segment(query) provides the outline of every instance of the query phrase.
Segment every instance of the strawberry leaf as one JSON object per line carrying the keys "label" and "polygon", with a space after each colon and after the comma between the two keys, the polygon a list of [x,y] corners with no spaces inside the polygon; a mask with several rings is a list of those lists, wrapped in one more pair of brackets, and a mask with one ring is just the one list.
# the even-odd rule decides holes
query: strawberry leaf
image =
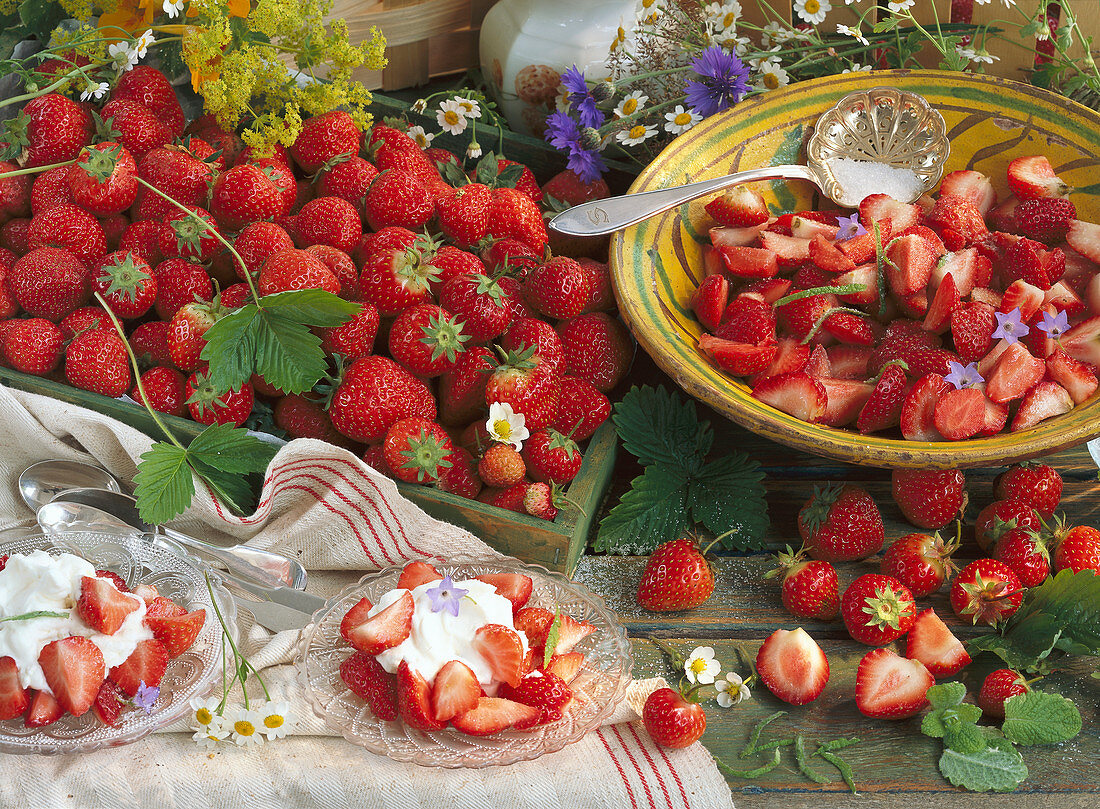
{"label": "strawberry leaf", "polygon": [[631,488],[601,522],[594,544],[596,550],[617,553],[647,553],[678,532],[686,525],[688,516],[686,506],[687,482],[681,473],[651,464],[642,475],[632,481]]}
{"label": "strawberry leaf", "polygon": [[277,448],[248,434],[248,431],[225,424],[213,424],[193,439],[187,450],[189,460],[200,463],[224,473],[239,475],[265,471],[268,464],[277,452]]}
{"label": "strawberry leaf", "polygon": [[316,289],[307,289],[276,293],[262,297],[260,303],[263,309],[280,315],[295,322],[310,326],[335,327],[345,322],[359,312],[361,308],[359,304],[347,301],[327,291]]}
{"label": "strawberry leaf", "polygon": [[209,365],[207,379],[219,391],[235,390],[249,380],[254,370],[257,323],[260,313],[256,304],[250,304],[216,321],[204,335],[207,342],[200,355]]}
{"label": "strawberry leaf", "polygon": [[198,459],[191,459],[192,468],[210,488],[217,497],[228,505],[237,513],[244,514],[250,513],[254,510],[255,496],[245,476],[227,473],[209,465]]}
{"label": "strawberry leaf", "polygon": [[763,484],[763,473],[758,463],[743,453],[733,452],[708,463],[690,480],[687,501],[693,521],[700,523],[715,535],[730,533],[720,543],[725,549],[748,550],[762,547],[769,524],[769,519]]}
{"label": "strawberry leaf", "polygon": [[670,470],[677,470],[684,474],[694,474],[702,465],[703,456],[710,450],[713,441],[713,433],[708,422],[699,422],[693,402],[671,394],[663,385],[656,388],[646,387],[632,387],[615,407],[612,419],[625,449],[635,455],[642,465],[660,464]]}
{"label": "strawberry leaf", "polygon": [[146,452],[141,455],[135,480],[135,495],[140,516],[146,522],[154,525],[166,522],[186,509],[195,493],[191,467],[187,464],[187,453],[185,449],[165,442],[157,442]]}
{"label": "strawberry leaf", "polygon": [[257,322],[254,368],[256,372],[270,384],[288,393],[300,393],[310,390],[325,374],[327,367],[324,351],[321,347],[321,338],[312,332],[306,325],[268,310],[263,310]]}

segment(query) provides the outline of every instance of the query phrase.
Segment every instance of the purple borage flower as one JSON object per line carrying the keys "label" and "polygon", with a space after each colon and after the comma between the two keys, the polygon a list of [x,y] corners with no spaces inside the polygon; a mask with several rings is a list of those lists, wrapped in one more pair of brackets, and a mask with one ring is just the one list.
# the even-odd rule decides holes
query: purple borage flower
{"label": "purple borage flower", "polygon": [[834,241],[842,241],[864,235],[868,232],[859,221],[859,213],[855,212],[850,217],[839,217],[838,222],[839,230]]}
{"label": "purple borage flower", "polygon": [[160,688],[155,686],[148,686],[142,680],[133,699],[133,704],[142,709],[148,714],[151,713],[154,704],[159,696]]}
{"label": "purple borage flower", "polygon": [[685,87],[687,104],[705,118],[728,108],[740,100],[749,90],[748,80],[749,68],[735,55],[727,52],[715,44],[705,49],[690,63],[697,76],[697,80],[689,80]]}
{"label": "purple borage flower", "polygon": [[598,109],[596,99],[588,87],[583,73],[574,65],[562,75],[562,84],[570,91],[569,100],[571,108],[577,111],[581,126],[597,128],[604,122],[606,116]]}
{"label": "purple borage flower", "polygon": [[1030,328],[1025,324],[1021,322],[1021,313],[1019,307],[1014,307],[1009,313],[994,312],[998,325],[992,336],[995,339],[1003,339],[1010,345],[1015,343],[1030,332]]}
{"label": "purple borage flower", "polygon": [[950,373],[943,378],[957,389],[973,387],[984,382],[984,378],[980,374],[977,367],[977,363],[972,362],[965,366],[957,362],[949,361]]}
{"label": "purple borage flower", "polygon": [[437,586],[425,591],[431,602],[431,612],[437,613],[446,608],[454,617],[458,616],[462,598],[467,595],[468,590],[456,587],[451,577],[447,575],[441,580]]}
{"label": "purple borage flower", "polygon": [[1044,312],[1042,321],[1035,327],[1047,334],[1050,339],[1059,339],[1069,329],[1068,317],[1065,311],[1059,311],[1056,315],[1052,316],[1049,312]]}

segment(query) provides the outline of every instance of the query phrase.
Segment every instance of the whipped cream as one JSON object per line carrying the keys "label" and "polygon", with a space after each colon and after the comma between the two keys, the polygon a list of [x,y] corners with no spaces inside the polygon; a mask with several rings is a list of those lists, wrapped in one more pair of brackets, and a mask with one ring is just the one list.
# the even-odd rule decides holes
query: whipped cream
{"label": "whipped cream", "polygon": [[[495,685],[488,662],[472,647],[477,630],[487,624],[499,624],[515,630],[521,641],[525,655],[528,647],[525,634],[513,626],[511,601],[498,594],[491,584],[474,579],[454,581],[455,586],[468,591],[461,603],[458,616],[454,616],[446,608],[433,613],[431,599],[426,592],[438,586],[438,581],[421,584],[411,591],[415,603],[410,636],[400,644],[377,655],[376,659],[387,672],[396,673],[402,659],[430,683],[440,669],[450,660],[459,660],[472,670],[487,693],[495,692]],[[373,616],[397,600],[406,591],[402,588],[396,588],[385,593],[367,614]]]}
{"label": "whipped cream", "polygon": [[107,670],[127,660],[140,641],[152,638],[153,634],[142,622],[147,610],[144,601],[136,595],[123,594],[136,601],[139,608],[130,613],[115,634],[109,635],[96,631],[82,621],[76,609],[81,592],[81,579],[85,576],[97,578],[95,567],[88,561],[68,553],[54,556],[38,549],[31,554],[12,554],[0,574],[0,618],[39,611],[66,612],[67,618],[46,617],[0,623],[0,657],[9,656],[15,660],[22,686],[52,693],[37,660],[42,648],[51,642],[72,636],[86,636],[101,649]]}

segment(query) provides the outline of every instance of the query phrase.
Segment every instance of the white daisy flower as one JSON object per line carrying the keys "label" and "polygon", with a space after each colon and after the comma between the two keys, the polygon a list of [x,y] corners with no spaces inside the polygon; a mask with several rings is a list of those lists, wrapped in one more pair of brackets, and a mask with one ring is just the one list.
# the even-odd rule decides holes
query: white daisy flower
{"label": "white daisy flower", "polygon": [[[765,55],[749,60],[748,62],[751,67],[756,70],[762,69],[764,65],[770,64],[779,65],[781,62],[779,56],[773,54],[769,55]],[[777,51],[781,49],[779,45],[772,49],[773,50]]]}
{"label": "white daisy flower", "polygon": [[690,129],[702,120],[702,116],[693,110],[686,109],[681,105],[677,105],[674,110],[665,114],[664,117],[666,121],[664,128],[667,131],[674,134],[680,134]]}
{"label": "white daisy flower", "polygon": [[761,66],[758,79],[754,86],[757,90],[772,90],[787,86],[790,82],[789,74],[778,64],[766,63]]}
{"label": "white daisy flower", "polygon": [[132,69],[136,65],[139,58],[135,50],[130,47],[130,45],[124,42],[116,42],[109,45],[108,52],[112,66],[121,72],[126,72]]}
{"label": "white daisy flower", "polygon": [[704,12],[707,25],[713,30],[718,33],[733,32],[742,13],[740,2],[732,1],[724,3],[711,3],[705,7]]}
{"label": "white daisy flower", "polygon": [[481,117],[481,109],[477,100],[472,98],[459,97],[455,97],[454,101],[458,103],[466,117],[475,119]]}
{"label": "white daisy flower", "polygon": [[782,44],[791,41],[794,37],[794,33],[790,28],[779,22],[773,21],[764,26],[761,32],[762,43],[765,48],[773,44]]}
{"label": "white daisy flower", "polygon": [[182,13],[185,5],[185,0],[164,0],[162,7],[163,12],[169,16],[169,18],[174,19]]}
{"label": "white daisy flower", "polygon": [[496,441],[509,444],[519,452],[522,448],[522,444],[530,435],[529,431],[525,424],[525,416],[521,413],[515,413],[511,405],[505,402],[495,402],[490,405],[486,428],[491,438]]}
{"label": "white daisy flower", "polygon": [[891,0],[887,4],[888,10],[893,13],[897,13],[909,10],[914,4],[915,0]]}
{"label": "white daisy flower", "polygon": [[657,134],[657,126],[639,123],[628,129],[619,130],[616,134],[616,140],[627,146],[633,146],[641,143]]}
{"label": "white daisy flower", "polygon": [[258,708],[257,712],[261,718],[260,732],[264,734],[268,740],[272,740],[286,737],[288,733],[297,723],[297,718],[294,714],[288,702],[284,701],[268,702]]}
{"label": "white daisy flower", "polygon": [[824,21],[825,17],[832,8],[829,0],[795,0],[793,7],[796,14],[806,23],[812,25],[817,25]]}
{"label": "white daisy flower", "polygon": [[156,41],[151,29],[148,29],[137,38],[134,44],[134,48],[139,59],[144,58],[147,54],[148,48]]}
{"label": "white daisy flower", "polygon": [[555,110],[558,112],[568,112],[570,106],[569,101],[571,92],[569,90],[564,84],[560,84],[557,90],[557,94],[555,97]]}
{"label": "white daisy flower", "polygon": [[197,698],[191,699],[190,706],[192,711],[191,718],[191,728],[197,730],[201,730],[220,727],[223,723],[223,717],[217,713],[220,702],[219,697],[213,696],[205,699]]}
{"label": "white daisy flower", "polygon": [[872,70],[872,65],[862,65],[859,63],[853,63],[850,68],[845,68],[841,73],[868,72]]}
{"label": "white daisy flower", "polygon": [[720,662],[714,658],[714,649],[710,647],[698,647],[691,654],[685,663],[685,673],[689,681],[693,683],[708,684],[713,683],[721,668]]}
{"label": "white daisy flower", "polygon": [[80,101],[87,101],[91,99],[99,99],[110,89],[110,85],[105,82],[95,83],[97,82],[87,82],[85,89],[81,92]]}
{"label": "white daisy flower", "polygon": [[456,135],[460,134],[467,128],[468,120],[461,105],[456,100],[447,100],[440,103],[437,115],[437,122],[441,128],[449,134]]}
{"label": "white daisy flower", "polygon": [[635,19],[639,23],[650,25],[656,22],[663,12],[663,8],[658,4],[658,0],[641,0],[636,9]]}
{"label": "white daisy flower", "polygon": [[727,672],[723,680],[716,681],[714,685],[718,692],[716,699],[719,705],[724,708],[729,708],[751,697],[750,690],[738,674],[731,672]]}
{"label": "white daisy flower", "polygon": [[239,746],[250,746],[262,744],[264,737],[261,732],[263,727],[262,718],[256,710],[246,709],[242,707],[231,717],[227,719],[227,725],[230,730],[233,741]]}
{"label": "white daisy flower", "polygon": [[436,134],[426,132],[423,127],[418,125],[410,127],[406,130],[406,134],[411,138],[423,149],[429,148]]}
{"label": "white daisy flower", "polygon": [[215,727],[211,726],[196,730],[192,737],[195,742],[200,748],[209,750],[215,748],[219,742],[225,740],[229,734],[229,728],[222,726]]}
{"label": "white daisy flower", "polygon": [[427,101],[422,98],[417,100],[412,104],[411,110],[415,113],[424,113],[427,108]]}
{"label": "white daisy flower", "polygon": [[624,97],[614,111],[615,117],[620,118],[629,116],[641,110],[649,99],[642,91],[635,91]]}
{"label": "white daisy flower", "polygon": [[849,36],[855,39],[865,46],[869,45],[868,41],[863,35],[858,26],[854,29],[846,25],[838,24],[837,27],[837,33],[841,35]]}

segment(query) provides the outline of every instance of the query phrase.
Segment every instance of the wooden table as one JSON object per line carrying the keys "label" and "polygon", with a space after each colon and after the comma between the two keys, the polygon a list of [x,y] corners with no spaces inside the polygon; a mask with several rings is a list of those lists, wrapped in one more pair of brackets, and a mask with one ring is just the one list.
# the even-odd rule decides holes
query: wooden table
{"label": "wooden table", "polygon": [[[1075,740],[1059,746],[1020,748],[1031,775],[1013,794],[991,796],[958,790],[941,778],[936,765],[943,744],[919,733],[919,717],[896,722],[863,718],[854,705],[855,667],[868,648],[851,640],[839,619],[830,623],[797,620],[781,607],[777,583],[761,578],[771,566],[768,553],[719,559],[714,596],[699,609],[671,614],[649,613],[636,603],[635,594],[645,557],[585,556],[574,577],[605,597],[632,636],[636,677],[672,676],[673,671],[649,638],[660,638],[686,653],[701,645],[712,646],[724,669],[747,675],[760,643],[776,629],[801,625],[820,643],[830,662],[831,678],[821,698],[803,708],[786,705],[757,683],[751,700],[728,710],[706,699],[708,727],[702,741],[712,753],[739,770],[762,764],[762,756],[737,759],[754,724],[779,709],[790,714],[774,722],[765,735],[777,738],[803,733],[812,752],[811,740],[858,736],[861,743],[842,752],[855,771],[860,796],[851,796],[831,766],[815,758],[815,769],[837,779],[833,785],[817,785],[801,775],[788,748],[779,767],[757,780],[729,779],[737,807],[962,807],[987,805],[991,800],[1008,807],[1096,807],[1100,802],[1100,680],[1083,677],[1088,668],[1050,675],[1040,686],[1072,698],[1082,712],[1085,728]],[[766,466],[771,521],[769,548],[799,543],[795,518],[817,483],[852,480],[866,487],[883,512],[887,543],[912,531],[890,496],[890,472],[810,457],[760,438],[701,408],[710,417],[716,432],[715,446],[743,449]],[[1097,471],[1084,445],[1047,459],[1065,479],[1062,507],[1070,519],[1100,525],[1100,492]],[[971,525],[979,510],[993,500],[992,484],[998,468],[965,470],[970,503],[966,514]],[[931,606],[964,638],[976,633],[956,621],[944,591],[918,602],[918,607]],[[860,574],[879,571],[879,556],[867,560],[837,565],[842,589]],[[614,503],[639,469],[627,458],[621,461],[608,502]],[[992,665],[981,659],[962,672],[971,700]],[[974,558],[979,551],[965,532],[960,559]]]}

